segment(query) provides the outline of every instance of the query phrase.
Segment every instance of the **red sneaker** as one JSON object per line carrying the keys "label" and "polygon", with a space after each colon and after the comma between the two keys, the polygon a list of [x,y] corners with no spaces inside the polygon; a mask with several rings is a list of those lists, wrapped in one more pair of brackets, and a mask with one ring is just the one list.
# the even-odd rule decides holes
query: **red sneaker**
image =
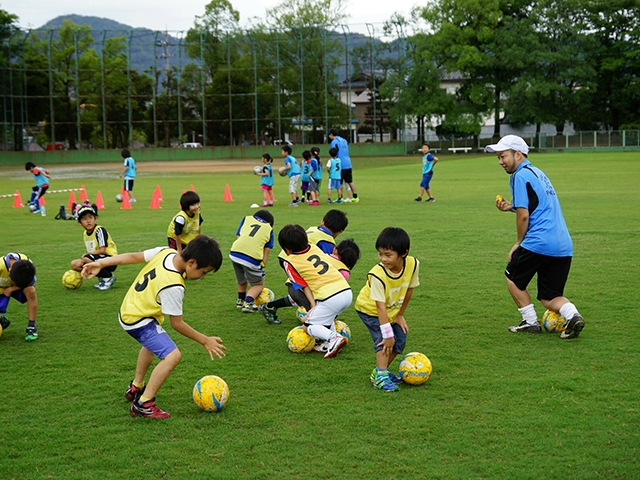
{"label": "red sneaker", "polygon": [[132,402],[130,409],[130,415],[133,417],[138,417],[136,416],[151,418],[158,418],[162,419],[171,417],[169,413],[164,411],[157,407],[155,403],[155,397],[143,403],[139,403],[139,399]]}
{"label": "red sneaker", "polygon": [[145,386],[144,386],[140,388],[135,386],[132,381],[126,390],[124,394],[124,396],[127,400],[132,401],[137,400],[142,394],[144,392]]}

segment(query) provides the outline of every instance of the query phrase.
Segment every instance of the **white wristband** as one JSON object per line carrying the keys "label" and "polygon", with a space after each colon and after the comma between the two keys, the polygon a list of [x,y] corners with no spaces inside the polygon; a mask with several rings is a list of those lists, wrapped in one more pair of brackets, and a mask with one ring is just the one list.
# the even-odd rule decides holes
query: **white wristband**
{"label": "white wristband", "polygon": [[386,339],[395,337],[394,336],[393,329],[391,325],[391,323],[385,323],[380,325],[381,330],[383,338]]}

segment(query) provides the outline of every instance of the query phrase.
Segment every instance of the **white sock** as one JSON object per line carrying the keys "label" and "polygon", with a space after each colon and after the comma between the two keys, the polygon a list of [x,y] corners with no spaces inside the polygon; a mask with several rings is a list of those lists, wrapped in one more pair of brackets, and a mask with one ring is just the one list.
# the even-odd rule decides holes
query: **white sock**
{"label": "white sock", "polygon": [[331,337],[332,333],[330,329],[322,325],[309,325],[307,329],[308,334],[316,338],[320,339],[324,341],[328,341]]}
{"label": "white sock", "polygon": [[530,304],[526,306],[518,309],[521,314],[523,319],[527,324],[532,325],[538,325],[537,316],[533,304]]}
{"label": "white sock", "polygon": [[571,319],[574,315],[579,314],[575,305],[570,302],[568,302],[561,307],[559,311],[560,315],[566,319],[567,320]]}

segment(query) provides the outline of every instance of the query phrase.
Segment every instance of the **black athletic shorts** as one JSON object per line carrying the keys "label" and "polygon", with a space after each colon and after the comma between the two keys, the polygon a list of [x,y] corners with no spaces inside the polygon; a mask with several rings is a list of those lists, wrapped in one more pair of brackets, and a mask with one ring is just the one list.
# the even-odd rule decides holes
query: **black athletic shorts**
{"label": "black athletic shorts", "polygon": [[348,184],[353,182],[352,177],[352,169],[350,168],[348,169],[342,169],[341,174],[341,180],[346,183]]}
{"label": "black athletic shorts", "polygon": [[572,257],[554,257],[538,254],[530,251],[522,247],[519,247],[513,252],[511,260],[507,265],[505,271],[506,277],[512,281],[518,289],[525,290],[535,274],[537,273],[538,300],[550,300],[564,295],[564,289],[570,269]]}

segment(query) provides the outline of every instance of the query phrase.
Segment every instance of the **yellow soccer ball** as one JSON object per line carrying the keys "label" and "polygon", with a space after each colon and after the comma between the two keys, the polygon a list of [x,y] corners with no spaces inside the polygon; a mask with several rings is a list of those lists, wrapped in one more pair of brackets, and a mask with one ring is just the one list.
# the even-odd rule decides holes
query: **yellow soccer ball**
{"label": "yellow soccer ball", "polygon": [[2,325],[0,325],[0,337],[2,336],[3,330]]}
{"label": "yellow soccer ball", "polygon": [[293,328],[287,335],[286,343],[289,350],[294,353],[307,353],[312,351],[315,344],[315,338],[307,334],[302,326],[298,326]]}
{"label": "yellow soccer ball", "polygon": [[429,378],[432,372],[432,364],[426,355],[418,352],[411,352],[404,356],[400,362],[399,369],[399,374],[404,382],[411,385],[420,385],[425,383]]}
{"label": "yellow soccer ball", "polygon": [[275,295],[272,290],[271,290],[267,288],[263,288],[261,292],[258,296],[258,297],[254,299],[254,303],[257,307],[258,306],[264,303],[268,303],[274,300],[275,299]]}
{"label": "yellow soccer ball", "polygon": [[542,317],[542,326],[545,331],[551,333],[559,333],[563,332],[566,328],[567,320],[566,322],[565,318],[554,312],[550,310],[546,310]]}
{"label": "yellow soccer ball", "polygon": [[307,314],[307,310],[303,307],[298,307],[296,311],[296,314],[299,321],[302,325],[305,322],[305,318]]}
{"label": "yellow soccer ball", "polygon": [[82,283],[82,277],[80,273],[74,270],[68,270],[63,274],[62,279],[62,283],[65,288],[70,289],[76,289],[80,287]]}
{"label": "yellow soccer ball", "polygon": [[335,326],[337,333],[344,337],[347,341],[348,343],[351,339],[351,331],[348,325],[344,322],[339,320],[335,320]]}
{"label": "yellow soccer ball", "polygon": [[195,383],[193,390],[193,398],[195,403],[203,410],[207,412],[216,412],[221,410],[226,404],[230,395],[229,389],[227,383],[220,377],[213,375],[209,375],[203,377]]}

